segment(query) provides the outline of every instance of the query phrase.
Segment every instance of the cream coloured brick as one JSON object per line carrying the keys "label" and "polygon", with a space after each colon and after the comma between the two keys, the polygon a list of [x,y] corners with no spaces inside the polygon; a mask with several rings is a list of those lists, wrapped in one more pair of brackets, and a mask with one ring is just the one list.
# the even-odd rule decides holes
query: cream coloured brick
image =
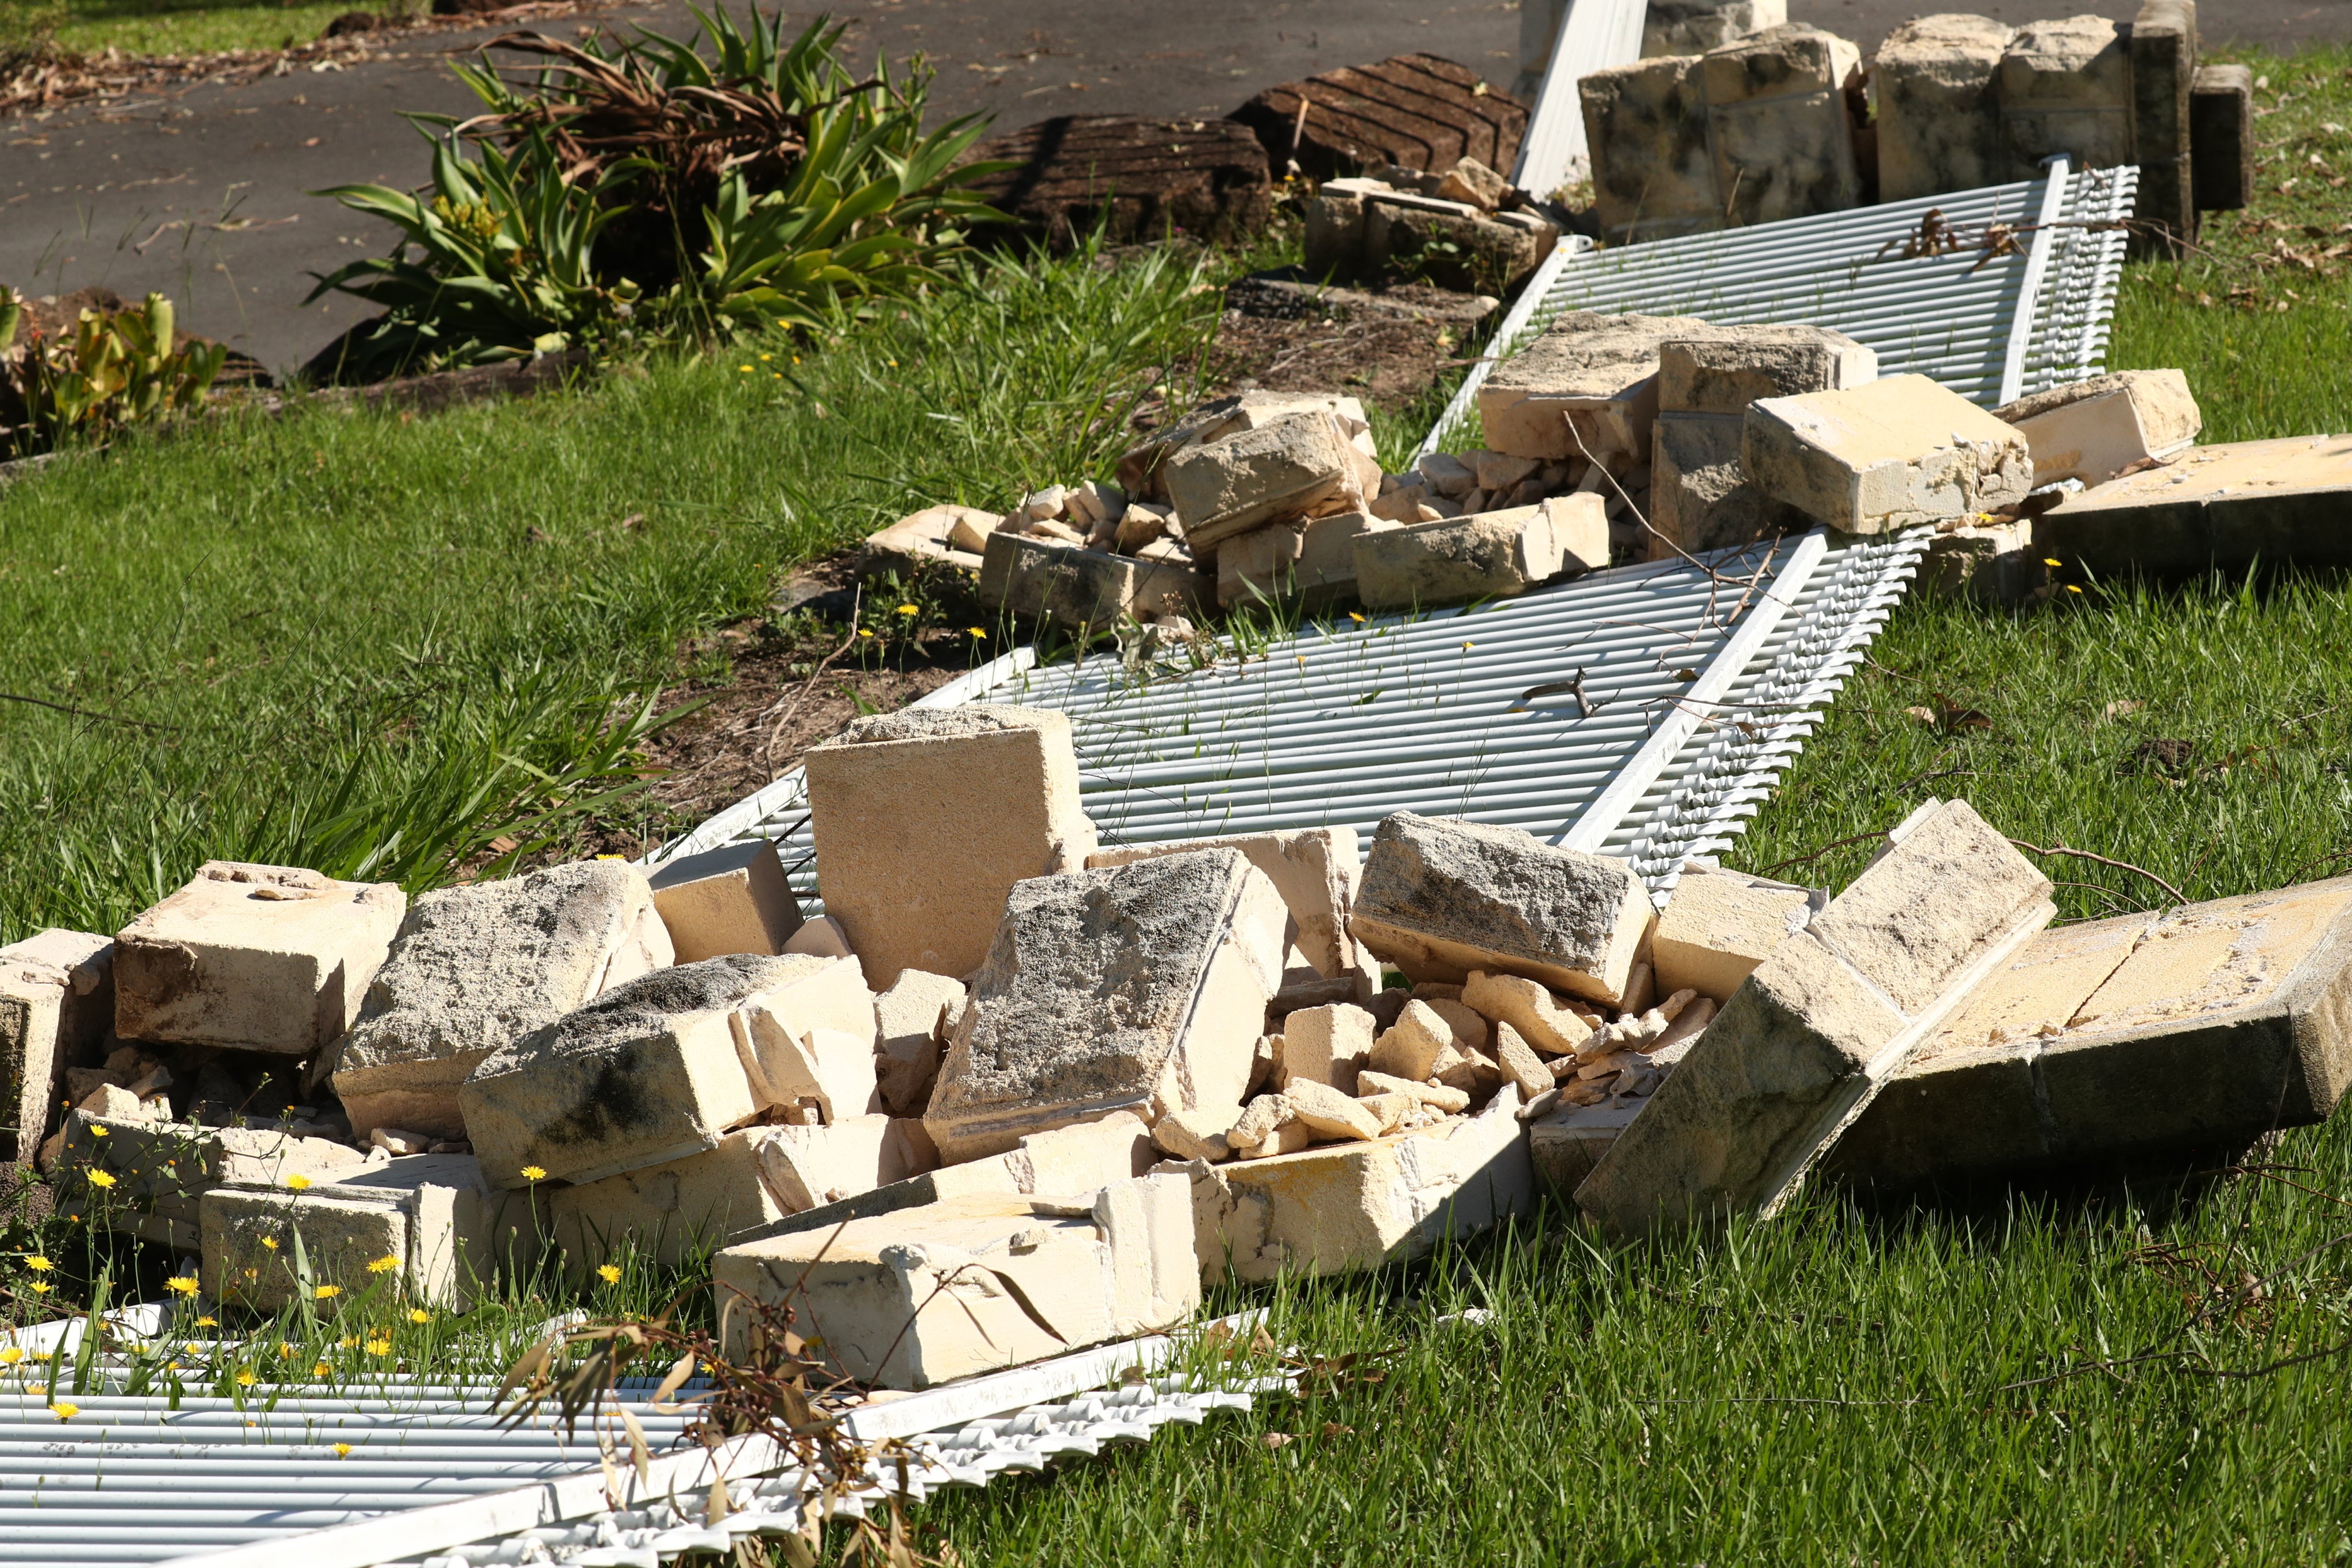
{"label": "cream coloured brick", "polygon": [[2001,58],[1997,87],[2010,165],[2002,179],[2034,178],[2044,157],[2064,152],[2077,169],[2110,168],[2135,162],[2131,68],[2125,28],[2108,18],[2087,15],[2030,22],[2011,36]]}
{"label": "cream coloured brick", "polygon": [[2201,427],[2201,413],[2181,372],[2175,368],[2124,372],[2095,377],[2037,394],[1995,410],[1996,416],[2016,426],[2029,442],[2036,487],[2074,479],[2088,487],[2102,484],[2126,469],[2177,456],[2192,445]]}
{"label": "cream coloured brick", "polygon": [[1165,463],[1165,483],[1188,542],[1197,550],[1265,523],[1313,515],[1364,510],[1368,499],[1360,458],[1340,417],[1322,409],[1286,415],[1265,424],[1179,451]]}
{"label": "cream coloured brick", "polygon": [[1652,960],[1658,986],[1670,994],[1688,987],[1719,1002],[1727,999],[1753,969],[1811,915],[1811,896],[1807,890],[1703,866],[1686,867],[1660,917],[1652,942]]}
{"label": "cream coloured brick", "polygon": [[[1607,525],[1599,496],[1584,495],[1538,504],[1402,526],[1360,536],[1355,542],[1355,590],[1367,608],[1395,608],[1481,597],[1515,595],[1558,575],[1568,563],[1568,547],[1554,527],[1556,518],[1573,525],[1598,518],[1603,533]],[[1582,530],[1581,545],[1590,549],[1591,528]]]}
{"label": "cream coloured brick", "polygon": [[1286,1019],[1280,1077],[1286,1092],[1293,1081],[1313,1081],[1352,1095],[1358,1074],[1367,1067],[1374,1041],[1373,1016],[1362,1008],[1343,1004],[1295,1010]]}
{"label": "cream coloured brick", "polygon": [[1013,883],[1076,867],[1095,846],[1095,831],[1082,810],[1068,719],[1059,712],[983,704],[912,710],[856,721],[838,739],[811,750],[805,760],[818,870],[828,914],[841,922],[872,990],[887,990],[905,968],[961,976],[982,965]]}
{"label": "cream coloured brick", "polygon": [[936,1155],[918,1121],[874,1114],[844,1117],[825,1125],[785,1125],[756,1129],[750,1134],[759,1170],[778,1213],[766,1215],[763,1222],[821,1206],[926,1173],[937,1166]]}
{"label": "cream coloured brick", "polygon": [[1613,315],[1580,311],[1561,315],[1535,341],[1496,366],[1478,391],[1477,402],[1488,447],[1497,451],[1549,460],[1581,457],[1632,466],[1647,458],[1651,444],[1651,426],[1659,406],[1657,379],[1663,342],[1706,336],[1715,330],[1698,318]]}
{"label": "cream coloured brick", "polygon": [[1360,982],[1360,1002],[1379,987],[1377,964],[1348,931],[1348,921],[1360,865],[1354,828],[1343,825],[1174,841],[1156,845],[1107,847],[1087,856],[1087,868],[1114,867],[1156,857],[1214,847],[1236,848],[1273,881],[1291,918],[1287,937],[1319,974],[1328,978],[1354,977]]}
{"label": "cream coloured brick", "polygon": [[1320,1138],[1366,1140],[1381,1136],[1380,1118],[1359,1100],[1327,1083],[1311,1079],[1299,1079],[1285,1090],[1285,1099],[1290,1102],[1293,1116]]}
{"label": "cream coloured brick", "polygon": [[729,952],[780,953],[802,923],[802,912],[788,886],[772,842],[755,839],[664,863],[649,875],[654,902],[669,934],[676,963],[690,963]]}
{"label": "cream coloured brick", "polygon": [[1742,455],[1749,480],[1768,498],[1796,507],[1819,521],[1846,532],[1872,534],[1957,519],[2021,500],[2030,487],[2032,466],[2024,438],[2016,429],[1923,375],[1891,376],[1859,388],[1757,401],[1748,409]]}
{"label": "cream coloured brick", "polygon": [[424,1154],[341,1172],[296,1191],[285,1186],[221,1185],[204,1192],[200,1203],[203,1278],[214,1300],[264,1312],[278,1310],[307,1289],[312,1307],[329,1316],[381,1281],[389,1282],[396,1298],[451,1310],[466,1311],[496,1279],[496,1247],[504,1204],[470,1156]]}
{"label": "cream coloured brick", "polygon": [[1523,976],[1471,971],[1462,991],[1462,1002],[1497,1025],[1510,1024],[1534,1049],[1558,1055],[1575,1051],[1593,1032],[1578,1014],[1562,1005],[1547,986]]}
{"label": "cream coloured brick", "polygon": [[1153,1126],[1152,1136],[1157,1148],[1172,1159],[1181,1160],[1202,1159],[1216,1163],[1232,1157],[1233,1152],[1227,1134],[1241,1115],[1241,1106],[1208,1107],[1168,1112]]}
{"label": "cream coloured brick", "polygon": [[877,1086],[884,1110],[896,1116],[919,1116],[927,1105],[942,1055],[949,1020],[963,1003],[966,992],[961,981],[912,969],[903,971],[891,987],[872,1000],[877,1026],[876,1050]]}
{"label": "cream coloured brick", "polygon": [[112,941],[103,936],[53,928],[0,949],[0,1085],[6,1085],[7,1098],[0,1102],[0,1158],[29,1164],[59,1112],[68,1070],[94,1056],[113,1021]]}

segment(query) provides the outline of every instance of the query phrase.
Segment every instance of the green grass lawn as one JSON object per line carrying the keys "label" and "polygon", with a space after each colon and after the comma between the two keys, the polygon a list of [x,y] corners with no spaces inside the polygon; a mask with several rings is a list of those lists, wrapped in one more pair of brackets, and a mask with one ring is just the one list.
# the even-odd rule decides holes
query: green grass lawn
{"label": "green grass lawn", "polygon": [[[761,610],[784,567],[925,501],[997,501],[1023,486],[1098,468],[1150,374],[1195,352],[1213,301],[1184,272],[1078,261],[1000,272],[794,361],[789,345],[656,365],[579,395],[422,419],[334,412],[238,423],[56,464],[0,497],[0,941],[53,922],[110,931],[208,856],[289,859],[427,882],[504,837],[567,839],[587,813],[628,816],[635,763],[610,727],[685,675],[724,676],[713,627]],[[1663,1251],[1597,1249],[1557,1212],[1412,1270],[1223,1300],[1271,1303],[1278,1338],[1324,1355],[1375,1352],[1371,1375],[1031,1479],[943,1497],[918,1513],[967,1563],[2318,1563],[2352,1558],[2352,1441],[2342,1348],[2352,1331],[2352,1135],[2341,1122],[2287,1135],[2272,1168],[2180,1195],[1890,1214],[1820,1191],[1771,1224]],[[2277,574],[2159,587],[2090,583],[2054,607],[2011,615],[1924,597],[1903,605],[1732,861],[1836,886],[1868,852],[1824,846],[1893,825],[1926,795],[1963,795],[2009,834],[2098,850],[2210,899],[2352,867],[2352,591],[2341,578]],[[2110,363],[2186,368],[2215,440],[2352,427],[2342,265],[2302,229],[2341,223],[2334,160],[2352,55],[2264,58],[2265,194],[2252,212],[2214,218],[2200,258],[2129,269]],[[2061,910],[2077,920],[2153,903],[2152,885],[2125,871],[2059,862]],[[1987,721],[1947,733],[1906,709],[1971,708]],[[1487,1306],[1483,1326],[1434,1327],[1438,1310]]]}
{"label": "green grass lawn", "polygon": [[208,0],[71,0],[54,37],[60,48],[92,55],[111,47],[134,56],[186,55],[287,47],[318,39],[330,21],[350,10],[379,7],[334,0],[322,4],[220,4]]}

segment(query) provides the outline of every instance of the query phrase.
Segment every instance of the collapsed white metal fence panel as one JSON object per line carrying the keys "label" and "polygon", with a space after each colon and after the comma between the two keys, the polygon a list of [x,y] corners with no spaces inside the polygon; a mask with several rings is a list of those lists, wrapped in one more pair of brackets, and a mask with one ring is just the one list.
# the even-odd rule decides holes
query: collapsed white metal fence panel
{"label": "collapsed white metal fence panel", "polygon": [[[1461,450],[1476,446],[1474,398],[1493,363],[1515,353],[1561,313],[1577,310],[1696,316],[1721,324],[1795,323],[1835,328],[1874,349],[1882,374],[1920,373],[1986,406],[2097,373],[2103,365],[2137,184],[2136,167],[2073,172],[2058,160],[2044,178],[1605,249],[1567,240],[1545,262],[1425,441],[1423,451]],[[1957,243],[1940,254],[1905,255],[1937,233]]]}
{"label": "collapsed white metal fence panel", "polygon": [[[1199,668],[1126,663],[1115,653],[1048,668],[1008,658],[933,700],[1003,701],[1063,710],[1073,721],[1086,807],[1108,843],[1140,844],[1270,828],[1347,824],[1366,838],[1382,817],[1401,808],[1521,827],[1571,847],[1627,851],[1656,889],[1669,887],[1685,858],[1735,836],[1902,592],[1927,539],[1833,543],[1818,530],[1695,564],[1678,561],[1600,573],[1507,600],[1413,616],[1339,617]],[[803,787],[797,769],[663,852],[663,859],[757,836],[776,841],[800,893],[816,892]]]}

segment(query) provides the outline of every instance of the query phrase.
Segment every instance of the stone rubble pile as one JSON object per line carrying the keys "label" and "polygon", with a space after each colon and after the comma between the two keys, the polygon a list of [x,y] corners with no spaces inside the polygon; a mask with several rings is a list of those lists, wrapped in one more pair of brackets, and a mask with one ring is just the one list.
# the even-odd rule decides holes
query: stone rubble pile
{"label": "stone rubble pile", "polygon": [[1560,236],[1558,225],[1500,173],[1467,156],[1440,170],[1389,166],[1379,174],[1327,178],[1309,200],[1305,212],[1304,262],[1309,278],[1347,281],[1408,277],[1464,292],[1501,294],[1518,285],[1551,253]]}

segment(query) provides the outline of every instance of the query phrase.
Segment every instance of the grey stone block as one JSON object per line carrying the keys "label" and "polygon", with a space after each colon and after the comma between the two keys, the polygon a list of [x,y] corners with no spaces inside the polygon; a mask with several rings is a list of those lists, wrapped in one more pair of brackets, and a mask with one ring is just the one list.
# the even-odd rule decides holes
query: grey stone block
{"label": "grey stone block", "polygon": [[1055,540],[1000,531],[988,536],[978,595],[992,607],[1071,627],[1113,628],[1124,621],[1166,613],[1193,614],[1214,599],[1214,578],[1189,561],[1121,554]]}
{"label": "grey stone block", "polygon": [[1694,55],[1652,58],[1591,72],[1577,83],[1591,156],[1596,210],[1606,239],[1615,245],[1725,227],[1709,154],[1706,103]]}
{"label": "grey stone block", "polygon": [[0,1101],[0,1159],[30,1164],[59,1112],[68,1068],[92,1063],[113,1021],[112,942],[106,936],[49,928],[24,941],[0,948],[0,1082],[7,1097]]}
{"label": "grey stone block", "polygon": [[2200,67],[2193,76],[2190,108],[2192,185],[2195,204],[2200,210],[2235,210],[2247,205],[2253,189],[2252,73],[2250,67],[2233,64]]}
{"label": "grey stone block", "polygon": [[1890,202],[1988,186],[2010,178],[1997,85],[2001,60],[2012,34],[2011,26],[1980,16],[1948,14],[1914,18],[1890,32],[1874,59],[1880,200]]}
{"label": "grey stone block", "polygon": [[2125,29],[2104,16],[2081,16],[2029,23],[2016,32],[2004,52],[1998,79],[2009,180],[2037,178],[2042,158],[2063,152],[2074,169],[2110,168],[2135,162],[2129,48]]}
{"label": "grey stone block", "polygon": [[1717,200],[1731,226],[1758,224],[1852,208],[1863,198],[1846,96],[1848,85],[1859,83],[1860,52],[1855,45],[1819,28],[1788,24],[1710,51],[1700,61]]}

